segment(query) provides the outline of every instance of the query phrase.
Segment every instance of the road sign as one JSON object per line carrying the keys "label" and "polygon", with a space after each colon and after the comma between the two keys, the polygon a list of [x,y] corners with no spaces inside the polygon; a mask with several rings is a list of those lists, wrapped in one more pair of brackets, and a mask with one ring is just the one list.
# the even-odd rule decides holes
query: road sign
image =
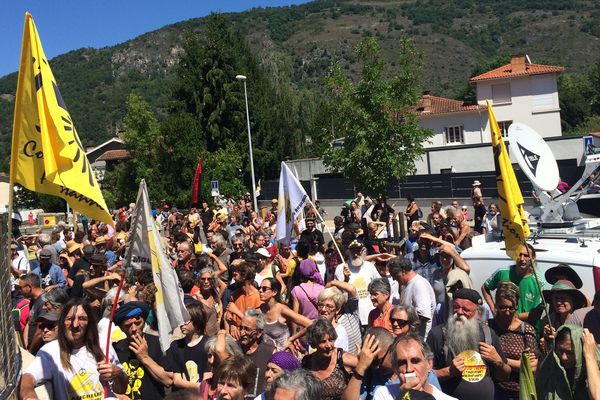
{"label": "road sign", "polygon": [[592,136],[585,136],[584,138],[583,136],[584,146],[584,154],[586,155],[590,154],[590,151],[589,146],[592,145],[593,141],[593,140]]}
{"label": "road sign", "polygon": [[211,181],[211,194],[213,197],[217,197],[220,195],[219,190],[219,186],[218,181]]}

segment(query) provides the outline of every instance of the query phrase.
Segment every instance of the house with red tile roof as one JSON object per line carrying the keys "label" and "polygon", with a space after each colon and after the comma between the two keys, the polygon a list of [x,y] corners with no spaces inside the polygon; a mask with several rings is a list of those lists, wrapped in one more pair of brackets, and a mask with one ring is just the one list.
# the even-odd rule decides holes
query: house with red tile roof
{"label": "house with red tile roof", "polygon": [[557,80],[559,74],[563,71],[563,67],[538,64],[532,63],[527,55],[520,54],[511,57],[510,63],[477,76],[470,79],[470,84],[474,85],[477,96],[477,104],[467,104],[462,101],[434,96],[428,93],[423,94],[417,107],[421,127],[431,129],[436,133],[425,146],[429,155],[417,163],[417,174],[426,173],[439,173],[453,168],[459,172],[479,170],[484,171],[494,169],[489,147],[491,140],[487,114],[486,100],[490,100],[503,135],[507,137],[509,126],[514,122],[521,122],[531,127],[544,138],[558,138],[562,137]]}

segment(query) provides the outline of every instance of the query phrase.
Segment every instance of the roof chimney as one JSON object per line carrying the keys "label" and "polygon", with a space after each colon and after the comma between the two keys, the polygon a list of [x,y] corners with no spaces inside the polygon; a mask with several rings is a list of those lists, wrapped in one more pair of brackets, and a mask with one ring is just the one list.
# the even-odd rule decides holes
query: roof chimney
{"label": "roof chimney", "polygon": [[515,55],[511,56],[511,66],[512,72],[513,74],[518,73],[522,73],[526,72],[527,61],[526,56],[527,55],[521,54],[517,54],[519,55]]}
{"label": "roof chimney", "polygon": [[422,110],[422,112],[431,112],[432,104],[430,95],[430,91],[423,91],[422,94],[421,98],[420,107]]}

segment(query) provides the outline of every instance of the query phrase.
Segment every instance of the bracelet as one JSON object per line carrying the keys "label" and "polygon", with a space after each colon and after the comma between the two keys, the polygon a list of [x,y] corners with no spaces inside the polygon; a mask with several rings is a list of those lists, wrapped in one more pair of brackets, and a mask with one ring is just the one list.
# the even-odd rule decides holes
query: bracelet
{"label": "bracelet", "polygon": [[364,375],[362,375],[355,370],[352,373],[352,377],[353,377],[358,380],[362,380],[364,377]]}

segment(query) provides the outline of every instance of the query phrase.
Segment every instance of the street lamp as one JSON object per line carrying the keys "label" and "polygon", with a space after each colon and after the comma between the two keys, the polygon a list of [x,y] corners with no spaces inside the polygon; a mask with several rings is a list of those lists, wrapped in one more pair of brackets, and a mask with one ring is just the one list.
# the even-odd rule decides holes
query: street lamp
{"label": "street lamp", "polygon": [[243,82],[244,88],[245,99],[247,122],[247,126],[249,147],[250,163],[251,168],[252,188],[251,192],[253,200],[254,210],[258,213],[257,201],[256,196],[256,188],[254,168],[253,159],[253,154],[251,134],[250,126],[249,113],[248,101],[246,83],[247,77],[243,75],[237,75],[236,79]]}

